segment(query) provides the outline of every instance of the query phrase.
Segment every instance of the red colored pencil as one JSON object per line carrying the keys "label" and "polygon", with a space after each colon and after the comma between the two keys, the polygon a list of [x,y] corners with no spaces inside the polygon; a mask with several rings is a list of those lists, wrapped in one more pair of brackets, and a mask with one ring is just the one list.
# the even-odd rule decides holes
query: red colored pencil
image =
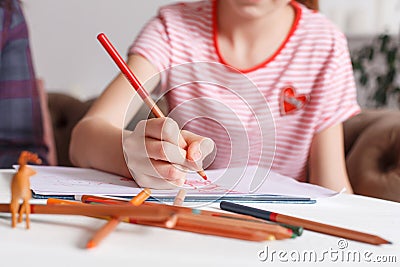
{"label": "red colored pencil", "polygon": [[[126,63],[122,58],[115,48],[104,33],[99,33],[97,38],[104,48],[108,53],[125,76],[130,83],[134,88],[139,95],[157,118],[161,118],[165,116],[161,110],[156,104],[148,93],[143,87],[139,81]],[[205,180],[207,180],[207,177],[203,169],[197,171],[200,176]]]}

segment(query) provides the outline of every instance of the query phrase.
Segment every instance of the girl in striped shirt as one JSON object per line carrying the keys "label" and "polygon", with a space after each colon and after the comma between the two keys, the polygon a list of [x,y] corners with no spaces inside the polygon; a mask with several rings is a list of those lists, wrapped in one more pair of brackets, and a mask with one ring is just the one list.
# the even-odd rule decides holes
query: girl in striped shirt
{"label": "girl in striped shirt", "polygon": [[354,80],[345,37],[322,15],[312,11],[294,1],[284,0],[217,0],[173,4],[161,8],[157,16],[147,23],[129,50],[128,64],[147,90],[154,93],[156,83],[160,84],[157,91],[168,101],[169,118],[151,119],[139,123],[133,131],[124,130],[126,109],[135,114],[142,99],[132,96],[132,88],[122,75],[115,78],[92,108],[73,131],[71,150],[72,161],[79,166],[96,168],[127,176],[133,176],[137,183],[143,187],[168,188],[185,183],[186,169],[207,169],[228,168],[246,165],[256,165],[302,181],[307,181],[336,190],[346,188],[348,192],[352,192],[346,172],[344,157],[342,122],[359,111],[356,100]]}

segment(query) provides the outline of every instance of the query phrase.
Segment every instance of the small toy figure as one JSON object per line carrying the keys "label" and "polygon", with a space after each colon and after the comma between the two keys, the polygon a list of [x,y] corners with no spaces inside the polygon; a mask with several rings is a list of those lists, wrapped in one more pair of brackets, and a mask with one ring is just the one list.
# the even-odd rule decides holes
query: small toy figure
{"label": "small toy figure", "polygon": [[19,211],[18,223],[22,222],[22,214],[25,213],[26,215],[26,228],[29,229],[30,227],[30,219],[29,221],[30,207],[29,202],[32,196],[30,188],[30,176],[36,174],[36,172],[26,164],[29,162],[37,164],[41,164],[41,160],[37,154],[26,151],[22,151],[18,160],[19,168],[17,172],[13,177],[11,184],[11,190],[12,194],[10,206],[10,210],[12,214],[12,227],[15,228],[16,226],[16,215],[20,206],[19,202],[21,198],[23,201],[21,207]]}

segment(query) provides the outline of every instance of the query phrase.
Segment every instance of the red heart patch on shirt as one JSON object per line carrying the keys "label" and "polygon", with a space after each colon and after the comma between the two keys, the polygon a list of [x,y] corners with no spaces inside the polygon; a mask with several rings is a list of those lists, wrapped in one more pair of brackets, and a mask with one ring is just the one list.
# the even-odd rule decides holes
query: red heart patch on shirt
{"label": "red heart patch on shirt", "polygon": [[284,115],[291,113],[298,110],[302,109],[308,101],[308,95],[302,94],[297,94],[295,88],[291,86],[287,86],[282,89],[280,103],[281,101],[281,114]]}

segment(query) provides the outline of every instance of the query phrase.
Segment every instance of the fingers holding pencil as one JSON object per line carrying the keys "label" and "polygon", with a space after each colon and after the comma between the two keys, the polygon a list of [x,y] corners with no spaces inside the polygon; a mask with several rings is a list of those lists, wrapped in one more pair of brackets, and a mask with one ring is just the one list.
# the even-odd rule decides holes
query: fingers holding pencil
{"label": "fingers holding pencil", "polygon": [[204,159],[213,152],[215,148],[215,144],[213,140],[193,133],[182,129],[181,133],[188,145],[186,149],[187,150],[187,154],[186,158],[190,161],[193,161],[195,167],[201,171],[201,169]]}
{"label": "fingers holding pencil", "polygon": [[131,169],[132,175],[139,186],[160,189],[171,189],[183,185],[186,177],[186,172],[182,171],[183,167],[179,167],[173,166],[174,162],[168,162],[167,159],[170,155],[179,159],[173,158],[171,159],[178,162],[177,166],[182,162],[180,153],[173,153],[175,150],[171,152],[169,148],[174,145],[166,141],[164,142],[169,144],[167,145],[162,145],[162,141],[151,136],[146,137],[145,134],[150,131],[145,129],[148,127],[155,127],[159,125],[158,120],[165,120],[163,119],[149,119],[151,120],[139,122],[134,130],[128,135],[124,136],[123,144],[124,152],[128,167],[132,165],[136,167]]}
{"label": "fingers holding pencil", "polygon": [[175,164],[176,164],[188,169],[202,171],[202,162],[206,156],[210,154],[214,149],[214,142],[209,138],[204,137],[185,130],[181,130],[176,122],[170,118],[165,117],[161,118],[150,119],[146,121],[141,121],[135,129],[136,132],[146,138],[145,141],[145,146],[146,152],[151,159],[166,161]]}
{"label": "fingers holding pencil", "polygon": [[[143,187],[149,187],[161,189],[169,189],[178,186],[182,186],[186,178],[188,170],[201,170],[201,165],[203,160],[214,148],[214,144],[212,140],[186,131],[180,131],[178,124],[169,118],[157,118],[139,122],[133,132],[124,138],[124,150],[128,165],[136,165],[132,171],[135,179],[138,184]],[[179,136],[183,136],[183,141],[179,141]],[[205,174],[201,173],[202,177],[206,178]]]}
{"label": "fingers holding pencil", "polygon": [[[166,117],[160,109],[152,99],[147,91],[143,87],[132,71],[123,59],[107,37],[104,33],[99,33],[97,38],[104,48],[127,79],[132,86],[143,100],[146,105],[150,108],[152,112],[157,118],[161,118]],[[198,169],[198,173],[203,179],[207,180],[207,177],[203,170],[204,169]],[[180,136],[178,139],[181,140]]]}

